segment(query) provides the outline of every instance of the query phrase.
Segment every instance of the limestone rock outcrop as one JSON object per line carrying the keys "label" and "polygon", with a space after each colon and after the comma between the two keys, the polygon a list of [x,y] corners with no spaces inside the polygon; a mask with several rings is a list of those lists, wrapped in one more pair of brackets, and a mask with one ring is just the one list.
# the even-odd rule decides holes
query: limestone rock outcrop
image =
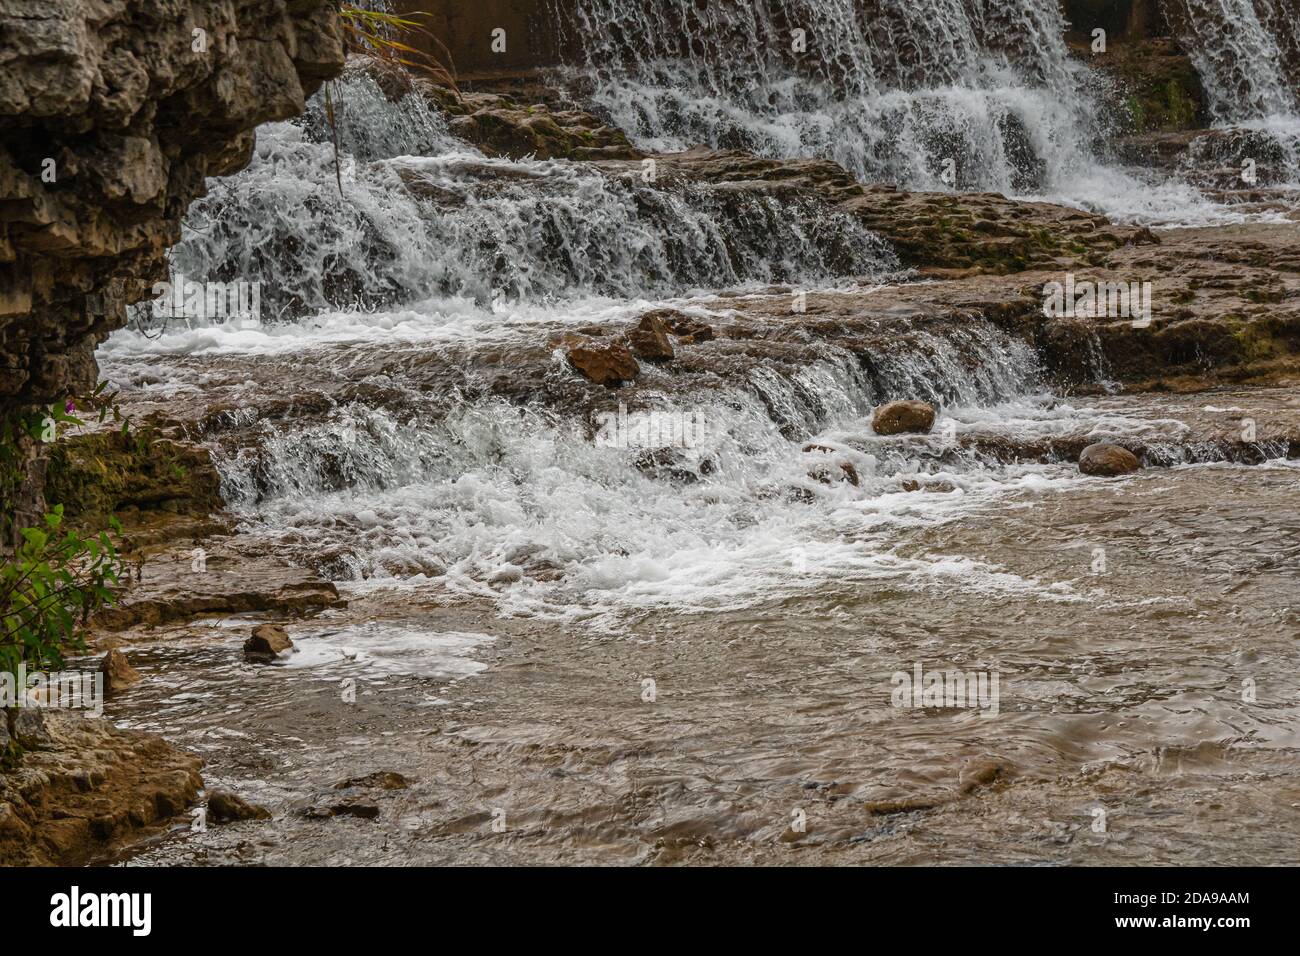
{"label": "limestone rock outcrop", "polygon": [[[108,720],[86,717],[77,712],[18,709],[9,719],[35,718],[44,730],[39,746],[27,746],[18,767],[0,774],[0,866],[29,865],[77,865],[92,861],[145,830],[158,828],[183,814],[194,801],[202,785],[199,757],[172,747],[157,736],[115,728]],[[6,718],[0,710],[0,725]]]}
{"label": "limestone rock outcrop", "polygon": [[257,124],[297,115],[312,92],[344,66],[343,39],[334,5],[318,0],[198,0],[180,7],[165,0],[0,0],[0,366],[0,410],[56,400],[68,389],[84,389],[95,381],[93,348],[125,320],[127,306],[149,297],[152,284],[165,278],[164,254],[179,239],[181,218],[192,200],[204,193],[206,177],[232,173],[249,162]]}

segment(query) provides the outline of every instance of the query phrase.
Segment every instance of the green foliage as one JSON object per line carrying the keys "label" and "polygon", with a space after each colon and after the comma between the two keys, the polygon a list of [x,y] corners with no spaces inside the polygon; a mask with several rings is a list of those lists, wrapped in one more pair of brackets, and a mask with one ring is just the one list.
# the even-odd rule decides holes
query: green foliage
{"label": "green foliage", "polygon": [[[430,18],[429,13],[415,12],[403,16],[364,8],[353,3],[338,3],[338,15],[343,29],[348,52],[369,57],[395,71],[409,71],[423,74],[458,94],[450,54],[442,42],[415,18]],[[332,81],[325,83],[324,90],[326,115],[333,139],[336,182],[341,196],[343,191]],[[417,34],[427,39],[430,44],[439,47],[444,59],[410,45],[405,40],[414,38]]]}
{"label": "green foliage", "polygon": [[[63,527],[64,506],[54,505],[36,527],[14,528],[19,493],[26,478],[27,447],[54,441],[61,427],[82,427],[86,422],[75,414],[78,404],[67,400],[42,409],[12,413],[0,421],[0,534],[0,671],[13,671],[22,660],[33,666],[60,666],[66,653],[85,649],[81,632],[94,612],[114,602],[113,586],[117,585],[124,566],[107,531],[86,535]],[[147,436],[135,436],[115,403],[116,393],[109,393],[104,382],[80,403],[104,423],[110,416],[120,424],[125,441],[147,441]],[[115,519],[109,519],[112,531],[121,531]]]}
{"label": "green foliage", "polygon": [[[365,9],[350,3],[342,3],[338,10],[350,51],[377,57],[393,65],[407,68],[428,75],[436,81],[453,89],[457,88],[449,65],[451,61],[450,53],[437,37],[420,23],[418,18],[428,18],[431,14],[420,12],[410,13],[403,16]],[[412,46],[404,40],[420,36],[440,48],[443,59]]]}
{"label": "green foliage", "polygon": [[[115,601],[112,586],[118,584],[124,566],[107,531],[88,537],[62,528],[63,509],[60,504],[44,517],[44,527],[22,529],[20,543],[12,556],[0,563],[0,670],[13,672],[21,660],[38,666],[61,667],[66,652],[86,649],[81,633],[94,611]],[[113,530],[120,532],[120,525],[112,519]]]}

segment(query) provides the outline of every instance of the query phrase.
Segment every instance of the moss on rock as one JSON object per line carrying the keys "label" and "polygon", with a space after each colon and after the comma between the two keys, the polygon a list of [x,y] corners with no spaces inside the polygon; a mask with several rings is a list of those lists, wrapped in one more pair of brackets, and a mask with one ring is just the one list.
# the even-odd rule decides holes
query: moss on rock
{"label": "moss on rock", "polygon": [[155,511],[190,514],[209,513],[220,508],[219,477],[205,448],[165,438],[151,438],[148,434],[124,435],[117,430],[67,436],[52,447],[46,477],[46,497],[50,505],[63,504],[66,518],[83,525],[104,521],[110,516],[128,512]]}

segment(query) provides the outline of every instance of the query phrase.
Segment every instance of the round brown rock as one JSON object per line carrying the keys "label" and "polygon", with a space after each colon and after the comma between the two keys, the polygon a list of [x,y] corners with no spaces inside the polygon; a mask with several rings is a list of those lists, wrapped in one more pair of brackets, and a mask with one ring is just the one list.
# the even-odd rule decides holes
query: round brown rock
{"label": "round brown rock", "polygon": [[933,427],[936,415],[935,409],[929,403],[912,400],[902,400],[888,403],[876,409],[872,423],[874,431],[879,435],[892,435],[908,433],[929,433]]}
{"label": "round brown rock", "polygon": [[1132,473],[1140,468],[1140,462],[1133,453],[1119,445],[1108,443],[1096,443],[1085,448],[1080,455],[1078,465],[1081,473],[1092,476],[1112,477]]}

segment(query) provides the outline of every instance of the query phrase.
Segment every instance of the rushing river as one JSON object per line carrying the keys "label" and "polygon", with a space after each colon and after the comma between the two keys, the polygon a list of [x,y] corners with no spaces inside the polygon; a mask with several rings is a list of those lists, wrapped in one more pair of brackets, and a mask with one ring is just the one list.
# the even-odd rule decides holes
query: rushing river
{"label": "rushing river", "polygon": [[[979,318],[863,363],[829,345],[798,369],[770,362],[684,390],[656,371],[640,386],[661,410],[700,423],[698,439],[659,469],[637,451],[592,442],[591,409],[484,384],[509,376],[559,394],[568,371],[552,343],[567,333],[669,306],[717,322],[788,287],[860,293],[909,281],[891,247],[850,218],[815,203],[663,188],[570,163],[490,159],[451,135],[443,117],[413,97],[393,105],[362,75],[339,83],[342,196],[317,103],[304,121],[263,127],[253,163],[193,207],[172,266],[188,279],[262,282],[263,322],[135,323],[106,342],[98,359],[131,408],[206,426],[243,554],[272,554],[335,581],[350,605],[288,626],[298,650],[283,667],[250,667],[236,653],[255,618],[233,617],[128,634],[130,659],[152,679],[110,705],[110,716],[200,752],[209,786],[233,789],[274,811],[266,824],[171,833],[129,855],[133,863],[862,862],[1291,863],[1300,829],[1295,642],[1300,633],[1300,468],[1263,437],[1249,466],[1194,442],[1258,419],[1280,433],[1300,428],[1300,399],[1281,389],[1170,396],[1109,395],[1102,367],[1090,397],[1054,395],[1031,348]],[[1053,199],[1159,225],[1241,219],[1182,181],[1153,183],[1083,147],[1105,133],[1096,90],[1068,59],[1054,2],[897,4],[888,34],[864,36],[840,0],[824,4],[839,47],[816,84],[797,87],[770,62],[729,61],[705,42],[654,50],[619,45],[627,33],[667,37],[678,4],[588,0],[595,101],[647,148],[737,143],[767,155],[830,155],[861,177],[942,189],[930,162],[936,140],[955,140],[973,161],[962,185]],[[1172,465],[1115,481],[1088,478],[1051,455],[1009,463],[989,450],[1069,437],[1138,439]],[[897,687],[919,670],[981,675],[998,689],[964,709],[898,706]],[[378,819],[306,819],[337,782],[379,770],[402,773],[411,786],[374,795]],[[940,406],[933,435],[880,438],[868,424],[876,404],[905,396]],[[1286,137],[1285,104],[1265,78],[1250,87],[1254,121]],[[713,25],[711,36],[741,34],[786,5],[768,2]],[[833,448],[856,481],[818,481],[815,448]],[[892,57],[902,36],[930,59]]]}

